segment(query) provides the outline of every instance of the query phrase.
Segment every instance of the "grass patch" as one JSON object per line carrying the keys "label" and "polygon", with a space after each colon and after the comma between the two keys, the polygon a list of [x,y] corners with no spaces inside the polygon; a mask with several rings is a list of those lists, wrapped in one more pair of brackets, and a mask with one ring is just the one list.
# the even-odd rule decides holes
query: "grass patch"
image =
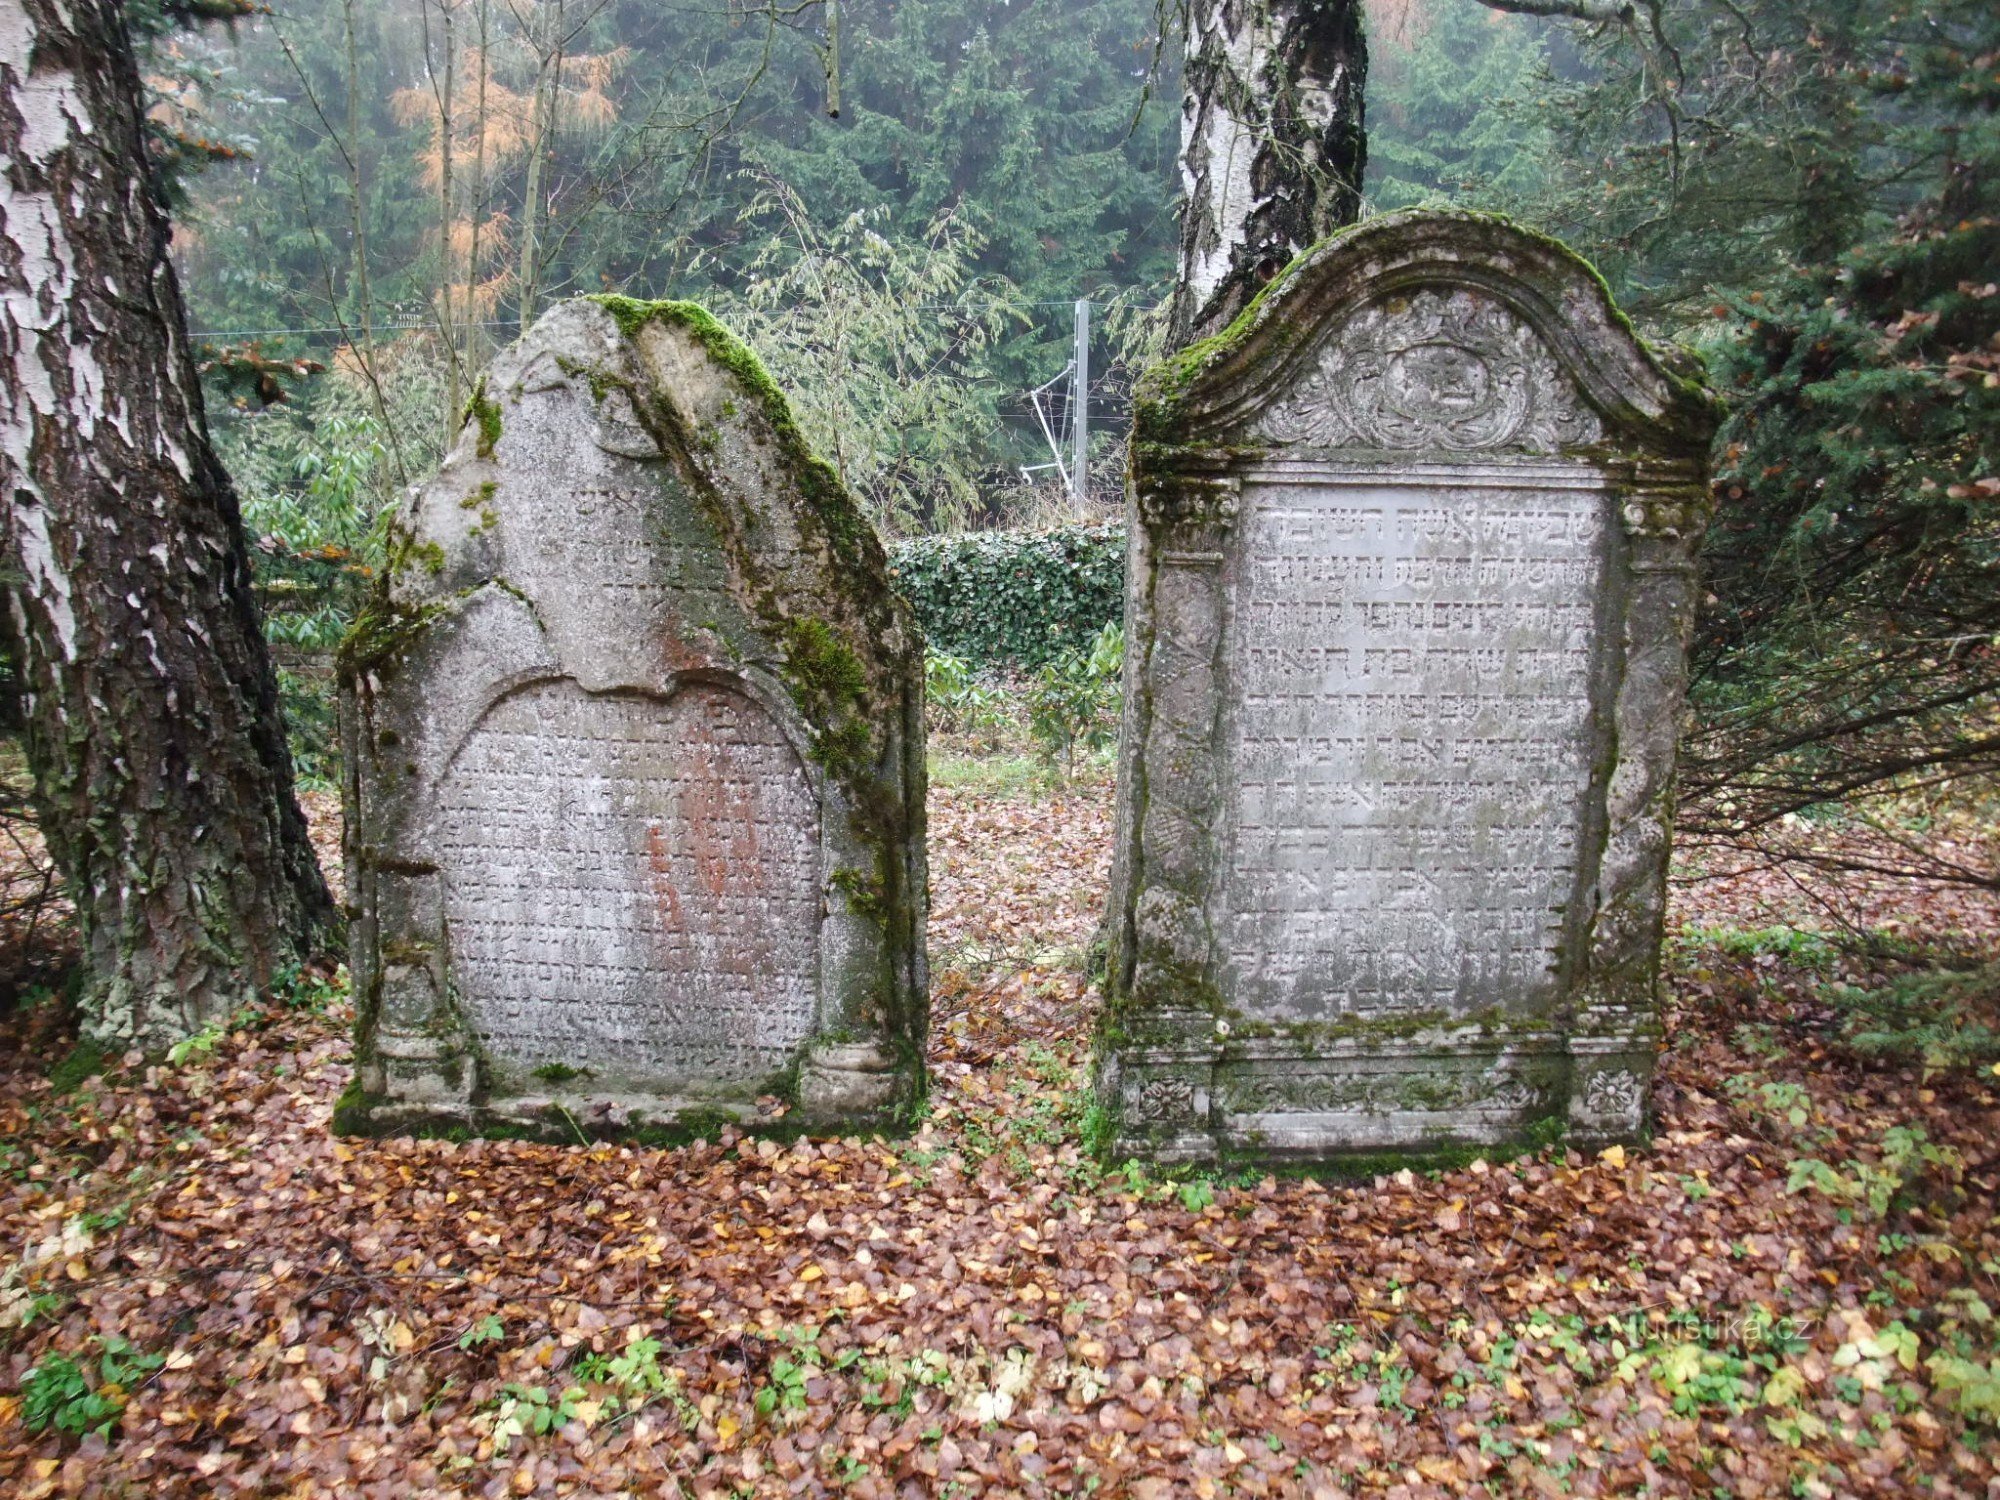
{"label": "grass patch", "polygon": [[1077,774],[1067,783],[1040,758],[1026,752],[979,755],[933,750],[929,758],[929,778],[931,786],[950,791],[1007,797],[1046,795],[1094,782],[1112,773],[1111,756],[1095,756],[1079,763]]}
{"label": "grass patch", "polygon": [[1748,929],[1687,923],[1671,940],[1683,958],[1703,949],[1711,949],[1730,958],[1753,960],[1768,957],[1778,959],[1796,968],[1816,973],[1828,972],[1840,957],[1841,947],[1835,939],[1815,931],[1782,926]]}

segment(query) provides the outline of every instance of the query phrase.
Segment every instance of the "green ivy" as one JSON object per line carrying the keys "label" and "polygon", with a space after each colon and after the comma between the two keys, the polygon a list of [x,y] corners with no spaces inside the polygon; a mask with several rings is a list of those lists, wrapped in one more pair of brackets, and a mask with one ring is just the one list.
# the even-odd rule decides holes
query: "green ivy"
{"label": "green ivy", "polygon": [[1007,663],[1033,668],[1071,652],[1088,652],[1106,624],[1122,624],[1125,580],[1125,533],[1122,525],[1074,525],[1041,532],[990,532],[913,538],[891,547],[891,570],[895,583],[916,612],[931,649],[984,665]]}

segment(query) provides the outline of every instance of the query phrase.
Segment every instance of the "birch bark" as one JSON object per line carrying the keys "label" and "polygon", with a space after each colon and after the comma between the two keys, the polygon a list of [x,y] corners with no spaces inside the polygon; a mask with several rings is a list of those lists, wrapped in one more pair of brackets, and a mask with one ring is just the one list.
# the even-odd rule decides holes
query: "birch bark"
{"label": "birch bark", "polygon": [[25,686],[26,743],[42,825],[76,907],[86,955],[85,1026],[104,1043],[157,1046],[222,1018],[285,963],[307,956],[333,914],[300,811],[234,493],[211,448],[180,295],[167,255],[168,224],[152,188],[142,135],[140,81],[118,0],[7,0],[0,4],[0,473],[8,574],[4,628]]}
{"label": "birch bark", "polygon": [[1180,273],[1170,317],[1170,342],[1177,348],[1222,329],[1297,254],[1359,216],[1366,147],[1363,113],[1366,56],[1361,0],[1187,0],[1182,146],[1183,206]]}

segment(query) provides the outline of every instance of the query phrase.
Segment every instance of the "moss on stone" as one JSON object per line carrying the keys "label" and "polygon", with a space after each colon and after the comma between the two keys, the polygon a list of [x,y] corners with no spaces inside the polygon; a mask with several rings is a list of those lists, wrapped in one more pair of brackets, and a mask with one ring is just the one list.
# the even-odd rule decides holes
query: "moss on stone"
{"label": "moss on stone", "polygon": [[1309,259],[1361,226],[1346,226],[1297,256],[1262,287],[1238,315],[1226,327],[1171,354],[1144,373],[1135,397],[1133,442],[1154,441],[1177,447],[1184,438],[1175,421],[1179,408],[1203,372],[1249,338],[1264,306],[1279,295]]}
{"label": "moss on stone", "polygon": [[[685,331],[694,338],[715,361],[729,371],[745,394],[755,401],[781,447],[814,514],[828,538],[846,550],[874,534],[837,472],[813,450],[795,421],[789,402],[756,355],[699,303],[672,300],[646,301],[614,294],[590,297],[610,314],[628,340],[635,340],[646,326],[657,321]],[[735,403],[724,400],[724,419],[735,417]],[[697,442],[704,434],[687,435]]]}
{"label": "moss on stone", "polygon": [[[854,868],[844,867],[835,871],[831,879],[832,885],[846,896],[851,909],[859,914],[879,918],[886,914],[888,905],[884,884],[879,876],[871,877]],[[831,1034],[827,1034],[822,1040],[833,1040]]]}
{"label": "moss on stone", "polygon": [[[497,482],[489,480],[482,482],[460,499],[459,506],[462,510],[478,511],[479,518],[476,524],[470,528],[470,534],[475,535],[496,529],[499,519],[497,510],[493,504],[498,488]],[[442,570],[443,554],[439,549],[439,567],[434,573]]]}
{"label": "moss on stone", "polygon": [[783,627],[784,673],[814,729],[812,757],[830,771],[859,771],[866,765],[873,731],[864,713],[869,685],[866,670],[856,654],[823,619],[809,617],[789,619]]}
{"label": "moss on stone", "polygon": [[791,620],[785,629],[786,671],[798,688],[832,706],[844,709],[858,708],[864,700],[867,688],[867,674],[855,653],[840,639],[826,622],[815,617]]}
{"label": "moss on stone", "polygon": [[358,674],[372,669],[397,655],[423,633],[426,628],[451,608],[454,601],[435,601],[415,607],[399,606],[379,587],[366,603],[336,650],[336,664],[342,674]]}
{"label": "moss on stone", "polygon": [[479,433],[476,450],[480,458],[492,458],[502,431],[502,416],[498,404],[487,396],[486,377],[482,376],[476,385],[466,408],[466,419],[476,421]]}
{"label": "moss on stone", "polygon": [[331,1133],[343,1136],[374,1136],[382,1133],[377,1127],[371,1112],[377,1106],[387,1102],[382,1096],[368,1094],[358,1076],[350,1081],[333,1108],[330,1126]]}

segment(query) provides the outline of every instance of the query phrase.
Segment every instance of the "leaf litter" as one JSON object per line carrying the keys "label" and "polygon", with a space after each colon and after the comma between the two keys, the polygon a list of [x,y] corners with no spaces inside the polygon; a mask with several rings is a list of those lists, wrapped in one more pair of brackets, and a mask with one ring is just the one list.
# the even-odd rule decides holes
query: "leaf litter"
{"label": "leaf litter", "polygon": [[[1110,789],[1100,778],[1051,793],[933,793],[933,1099],[908,1138],[772,1142],[722,1134],[682,1149],[331,1138],[328,1116],[348,1078],[350,1010],[337,990],[309,985],[172,1066],[128,1057],[59,1096],[44,1073],[73,1041],[50,1004],[8,1017],[0,1106],[0,1489],[28,1500],[67,1495],[1233,1495],[1985,1495],[1999,1482],[1991,1450],[2000,1402],[1964,1356],[1997,1292],[1995,1077],[1856,1056],[1832,1033],[1822,956],[1699,935],[1763,923],[1757,890],[1686,886],[1683,915],[1703,925],[1673,947],[1656,1138],[1586,1158],[1570,1150],[1348,1184],[1250,1174],[1174,1178],[1090,1158],[1089,1037],[1097,996],[1085,969],[1110,859]],[[109,1431],[30,1430],[24,1380],[59,1357],[87,1363],[116,1339],[158,1363],[102,1397],[121,1408]],[[1957,891],[1936,915],[1990,953],[2000,919]]]}

